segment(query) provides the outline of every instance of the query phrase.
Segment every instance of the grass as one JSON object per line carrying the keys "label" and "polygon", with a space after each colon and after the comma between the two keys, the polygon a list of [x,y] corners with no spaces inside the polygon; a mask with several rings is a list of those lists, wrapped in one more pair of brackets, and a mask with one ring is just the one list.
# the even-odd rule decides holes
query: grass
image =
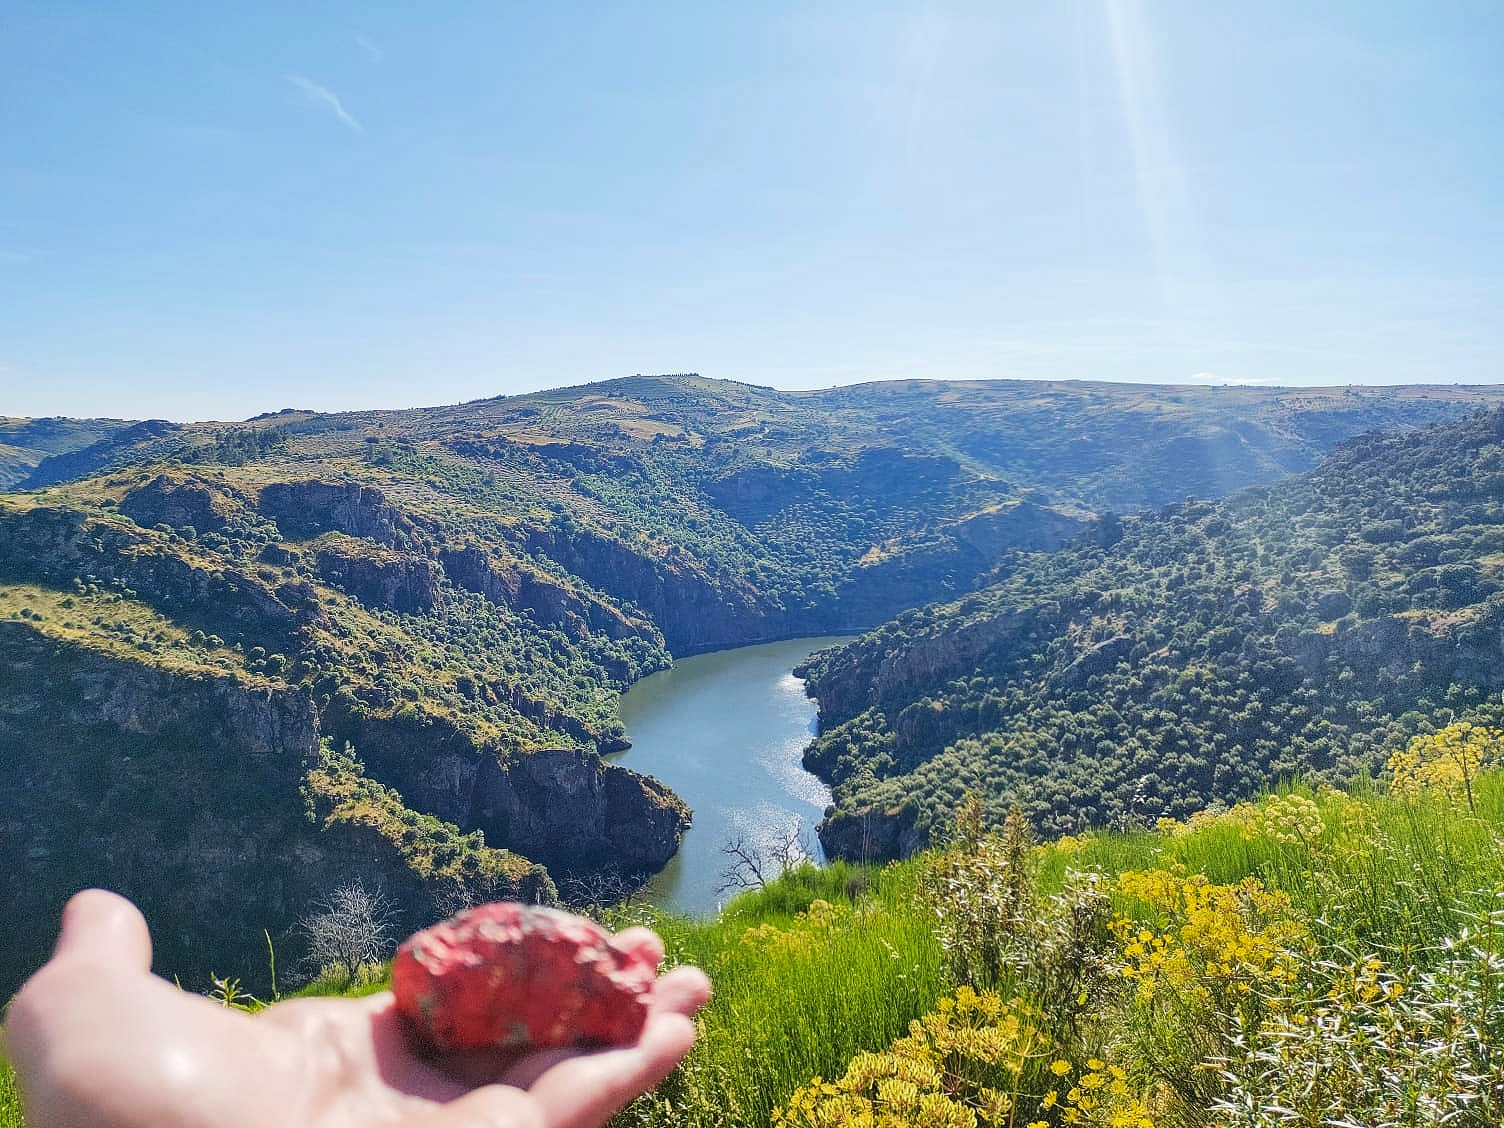
{"label": "grass", "polygon": [[806,871],[736,903],[717,920],[701,923],[666,917],[651,921],[664,937],[671,961],[699,964],[711,974],[716,994],[701,1019],[702,1037],[686,1066],[659,1092],[636,1103],[621,1119],[622,1123],[707,1125],[767,1123],[773,1108],[811,1076],[839,1072],[853,1055],[871,1046],[887,1044],[932,1007],[944,987],[943,961],[929,921],[913,911],[906,871],[888,870],[853,904],[847,898],[848,878],[818,890],[818,871]]}
{"label": "grass", "polygon": [[[990,1092],[976,1077],[996,1079],[1030,1124],[1110,1124],[1128,1108],[1134,1124],[1260,1126],[1283,1122],[1288,1078],[1320,1076],[1301,1123],[1440,1124],[1461,1086],[1494,1093],[1455,1123],[1483,1123],[1504,1088],[1493,1061],[1504,1060],[1504,1004],[1495,1003],[1504,955],[1504,772],[1473,779],[1471,806],[1441,790],[1401,797],[1368,786],[1349,793],[1293,787],[1226,812],[1136,833],[1092,833],[1031,850],[1034,923],[1000,922],[1024,939],[1000,987],[1022,1014],[1074,958],[1099,960],[1101,975],[1081,977],[1081,1005],[1042,1011],[1048,1058],[967,1066],[982,1071],[947,1090],[953,1096]],[[617,1126],[768,1124],[778,1108],[811,1117],[823,1101],[892,1101],[901,1090],[871,1077],[885,1067],[914,1069],[911,1022],[956,1022],[954,962],[936,937],[931,855],[875,870],[845,865],[801,869],[738,899],[712,920],[690,920],[635,905],[602,914],[611,927],[646,922],[663,935],[670,962],[703,965],[717,988],[690,1059],[665,1084],[618,1115]],[[1069,936],[1060,891],[1090,872],[1118,922],[1112,937]],[[11,1074],[0,1064],[0,1128],[22,1124]],[[1162,938],[1166,960],[1158,967],[1133,944],[1146,935]],[[1053,1107],[1043,1104],[1049,1060],[1066,1074]],[[997,1031],[965,1029],[978,1046],[996,1045]],[[348,987],[324,980],[304,993],[341,995]],[[973,908],[987,897],[980,887],[961,899]],[[1389,1100],[1389,1081],[1409,1095]],[[358,989],[380,987],[377,974]]]}
{"label": "grass", "polygon": [[19,1093],[17,1089],[13,1072],[8,1062],[0,1056],[0,1124],[7,1127],[24,1125]]}
{"label": "grass", "polygon": [[125,660],[146,662],[174,673],[221,675],[231,668],[250,680],[262,681],[245,670],[243,655],[229,647],[195,643],[190,632],[144,603],[107,590],[82,593],[31,584],[0,582],[0,620],[20,620],[45,636]]}

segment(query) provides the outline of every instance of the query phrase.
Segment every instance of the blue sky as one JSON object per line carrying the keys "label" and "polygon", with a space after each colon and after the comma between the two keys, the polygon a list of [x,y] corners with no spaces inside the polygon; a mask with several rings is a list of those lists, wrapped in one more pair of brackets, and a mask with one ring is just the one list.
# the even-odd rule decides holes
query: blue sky
{"label": "blue sky", "polygon": [[1504,4],[1182,2],[673,4],[9,3],[0,10],[0,413],[232,419],[290,406],[328,410],[437,404],[637,373],[686,371],[790,388],[904,377],[1090,379],[1301,384],[1504,381]]}

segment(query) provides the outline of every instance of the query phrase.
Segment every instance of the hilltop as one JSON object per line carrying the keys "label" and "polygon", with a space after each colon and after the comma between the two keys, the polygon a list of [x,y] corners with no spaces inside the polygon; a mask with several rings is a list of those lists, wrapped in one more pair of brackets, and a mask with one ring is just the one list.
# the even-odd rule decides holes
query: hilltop
{"label": "hilltop", "polygon": [[[259,967],[265,930],[295,949],[294,921],[331,888],[356,880],[386,887],[409,924],[463,901],[500,895],[553,899],[572,877],[610,869],[631,877],[663,865],[692,815],[667,787],[609,762],[623,744],[616,697],[635,680],[688,653],[758,641],[871,628],[909,607],[962,596],[1023,554],[1066,546],[1100,515],[1268,481],[1309,466],[1342,437],[1456,418],[1504,397],[1500,389],[1431,388],[1318,390],[1147,388],[1122,385],[910,382],[795,393],[685,376],[637,378],[442,408],[328,415],[288,410],[241,423],[13,422],[20,490],[0,495],[0,845],[18,863],[0,882],[0,903],[16,926],[0,974],[1,990],[41,958],[61,897],[86,882],[122,888],[163,923],[160,965],[200,981],[216,966]],[[867,800],[843,777],[845,810]]]}

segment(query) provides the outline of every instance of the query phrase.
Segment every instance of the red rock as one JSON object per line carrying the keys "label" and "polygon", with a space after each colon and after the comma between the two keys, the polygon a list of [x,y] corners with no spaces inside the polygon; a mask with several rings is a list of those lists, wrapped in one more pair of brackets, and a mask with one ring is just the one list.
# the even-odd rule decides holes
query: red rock
{"label": "red rock", "polygon": [[392,985],[398,1009],[429,1043],[440,1050],[492,1047],[545,1047],[618,1044],[634,1042],[642,1030],[657,969],[643,954],[619,949],[611,935],[590,920],[559,910],[510,902],[481,905],[413,935],[399,947],[393,964]]}

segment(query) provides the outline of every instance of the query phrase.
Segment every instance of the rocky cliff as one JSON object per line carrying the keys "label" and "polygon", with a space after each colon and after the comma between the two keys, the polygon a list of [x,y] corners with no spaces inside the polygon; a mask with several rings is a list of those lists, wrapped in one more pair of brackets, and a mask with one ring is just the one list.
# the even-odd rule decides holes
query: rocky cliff
{"label": "rocky cliff", "polygon": [[[387,891],[405,928],[435,917],[441,890],[405,861],[395,842],[352,822],[325,827],[313,819],[301,789],[319,750],[317,711],[307,692],[205,669],[172,671],[50,639],[24,622],[0,621],[0,855],[11,863],[0,890],[8,932],[0,957],[0,995],[7,994],[46,956],[63,902],[76,889],[102,884],[136,900],[154,926],[156,966],[181,976],[186,986],[206,986],[210,971],[237,975],[260,988],[265,982],[267,928],[290,973],[301,949],[294,923],[331,890],[354,881]],[[510,876],[501,892],[548,897],[547,877],[520,858],[491,867]]]}
{"label": "rocky cliff", "polygon": [[672,653],[678,656],[786,637],[791,619],[785,609],[762,593],[744,577],[725,572],[714,573],[688,554],[658,557],[643,554],[611,536],[583,530],[570,533],[540,528],[529,535],[525,549],[547,557],[603,592],[636,605],[654,621]]}

